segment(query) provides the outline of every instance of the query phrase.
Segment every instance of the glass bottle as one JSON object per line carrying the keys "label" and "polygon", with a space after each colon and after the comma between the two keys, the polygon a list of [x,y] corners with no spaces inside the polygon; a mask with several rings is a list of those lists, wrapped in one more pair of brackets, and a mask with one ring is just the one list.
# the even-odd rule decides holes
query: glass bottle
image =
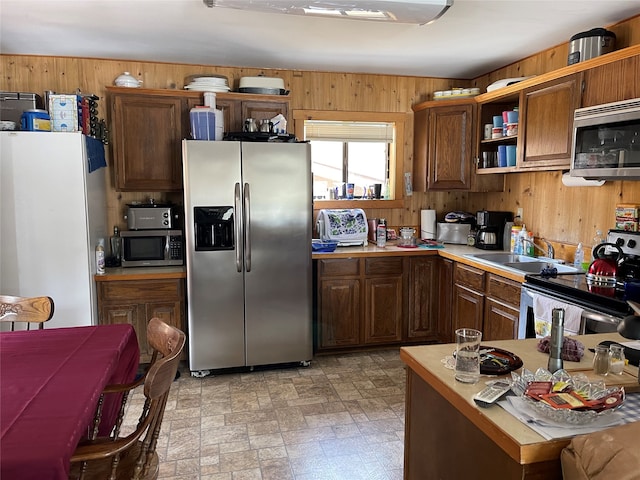
{"label": "glass bottle", "polygon": [[120,266],[121,260],[121,239],[118,226],[114,226],[114,231],[113,235],[110,239],[111,256],[114,264],[113,266]]}
{"label": "glass bottle", "polygon": [[625,360],[624,348],[620,345],[616,345],[612,344],[609,348],[609,366],[608,373],[620,375],[624,372]]}
{"label": "glass bottle", "polygon": [[386,220],[381,218],[379,220],[376,232],[376,242],[377,246],[382,248],[386,246],[386,234],[387,236],[386,227]]}
{"label": "glass bottle", "polygon": [[609,350],[607,346],[601,345],[595,346],[595,353],[593,361],[593,369],[596,374],[604,376],[608,375],[609,367]]}

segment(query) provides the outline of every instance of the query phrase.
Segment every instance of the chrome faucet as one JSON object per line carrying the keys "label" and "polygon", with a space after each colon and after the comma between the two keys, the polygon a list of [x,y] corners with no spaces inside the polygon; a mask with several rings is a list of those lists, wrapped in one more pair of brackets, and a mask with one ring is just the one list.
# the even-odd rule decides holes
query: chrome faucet
{"label": "chrome faucet", "polygon": [[531,244],[534,248],[536,248],[544,254],[550,259],[554,259],[555,252],[553,247],[551,243],[544,239],[541,240],[546,243],[546,250],[542,247],[536,244],[531,240],[524,238],[520,239],[524,242]]}

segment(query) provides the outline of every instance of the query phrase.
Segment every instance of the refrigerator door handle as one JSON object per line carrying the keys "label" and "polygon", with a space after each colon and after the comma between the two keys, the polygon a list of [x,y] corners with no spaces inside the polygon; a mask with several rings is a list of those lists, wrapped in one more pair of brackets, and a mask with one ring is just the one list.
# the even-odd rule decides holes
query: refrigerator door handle
{"label": "refrigerator door handle", "polygon": [[250,193],[249,184],[245,182],[244,187],[243,201],[244,201],[243,207],[244,217],[244,244],[245,264],[245,268],[246,272],[251,272],[251,246],[250,203]]}
{"label": "refrigerator door handle", "polygon": [[239,243],[242,233],[242,219],[238,217],[238,212],[240,212],[240,183],[236,182],[235,184],[234,197],[234,209],[236,213],[235,224],[235,260],[237,272],[242,272],[242,267],[241,246]]}

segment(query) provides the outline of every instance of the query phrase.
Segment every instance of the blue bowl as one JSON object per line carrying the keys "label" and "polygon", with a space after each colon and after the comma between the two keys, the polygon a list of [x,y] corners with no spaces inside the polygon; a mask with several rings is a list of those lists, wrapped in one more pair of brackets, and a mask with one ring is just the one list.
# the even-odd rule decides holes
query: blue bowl
{"label": "blue bowl", "polygon": [[333,252],[337,248],[338,242],[334,241],[317,239],[312,239],[312,251],[317,253],[324,252]]}

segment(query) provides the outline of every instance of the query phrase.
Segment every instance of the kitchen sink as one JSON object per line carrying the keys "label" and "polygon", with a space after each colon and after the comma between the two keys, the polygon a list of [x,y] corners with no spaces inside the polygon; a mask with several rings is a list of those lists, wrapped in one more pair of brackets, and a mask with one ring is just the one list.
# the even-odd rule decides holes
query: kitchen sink
{"label": "kitchen sink", "polygon": [[533,259],[531,259],[535,261],[519,262],[503,263],[502,265],[505,267],[511,268],[529,273],[539,273],[546,267],[551,267],[556,268],[558,274],[565,273],[577,273],[579,270],[571,266],[563,265],[562,264],[536,261]]}
{"label": "kitchen sink", "polygon": [[537,258],[505,252],[497,252],[493,253],[467,254],[465,256],[485,264],[492,265],[518,272],[531,273],[539,273],[547,266],[556,268],[558,274],[567,273],[578,273],[579,270],[571,266],[565,265],[562,260],[543,257]]}
{"label": "kitchen sink", "polygon": [[502,252],[500,253],[470,254],[467,255],[468,257],[492,263],[501,263],[499,264],[522,262],[538,262],[535,258],[523,255]]}

